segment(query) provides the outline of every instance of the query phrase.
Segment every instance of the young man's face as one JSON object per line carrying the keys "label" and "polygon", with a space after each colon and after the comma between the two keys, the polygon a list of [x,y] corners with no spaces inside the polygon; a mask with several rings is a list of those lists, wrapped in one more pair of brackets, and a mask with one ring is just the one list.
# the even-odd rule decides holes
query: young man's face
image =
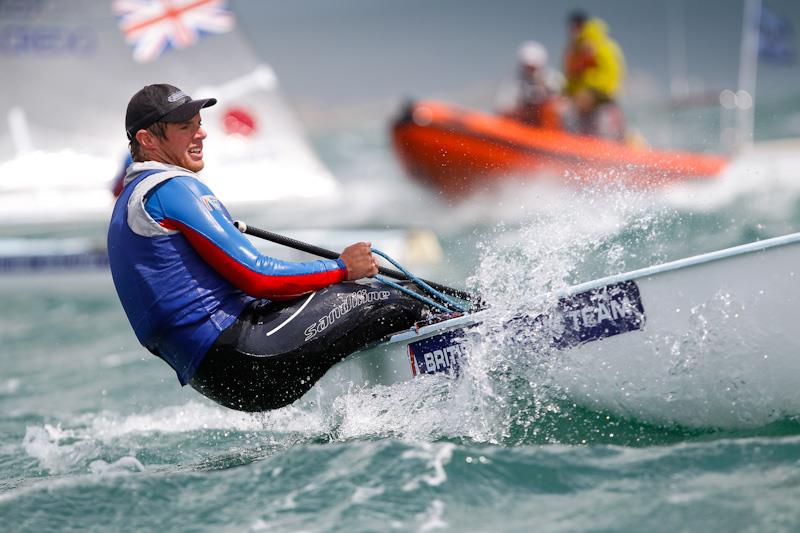
{"label": "young man's face", "polygon": [[201,124],[200,114],[198,113],[188,121],[180,123],[166,123],[165,139],[158,139],[158,152],[162,159],[162,162],[179,166],[194,172],[198,172],[204,168],[203,153],[203,141],[207,135]]}

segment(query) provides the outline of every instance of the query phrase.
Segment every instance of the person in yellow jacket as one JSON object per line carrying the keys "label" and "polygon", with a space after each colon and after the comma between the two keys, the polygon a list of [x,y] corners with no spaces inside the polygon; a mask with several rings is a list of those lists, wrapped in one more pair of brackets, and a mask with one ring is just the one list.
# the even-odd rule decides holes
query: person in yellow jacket
{"label": "person in yellow jacket", "polygon": [[591,18],[583,12],[577,11],[570,14],[568,21],[570,33],[570,39],[564,55],[565,94],[570,98],[573,105],[572,119],[566,121],[567,128],[577,133],[604,137],[623,142],[625,138],[626,127],[621,108],[616,103],[625,75],[625,59],[619,46],[608,34],[608,26],[599,18]]}

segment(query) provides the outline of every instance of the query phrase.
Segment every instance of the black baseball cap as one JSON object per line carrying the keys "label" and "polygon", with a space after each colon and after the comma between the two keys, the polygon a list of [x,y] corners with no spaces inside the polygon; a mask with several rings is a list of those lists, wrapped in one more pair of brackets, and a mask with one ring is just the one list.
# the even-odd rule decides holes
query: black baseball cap
{"label": "black baseball cap", "polygon": [[217,100],[213,98],[194,100],[176,87],[168,84],[154,84],[145,86],[132,97],[127,107],[125,124],[127,137],[130,141],[140,129],[145,129],[157,122],[182,122],[188,120],[198,113],[201,109],[216,104]]}

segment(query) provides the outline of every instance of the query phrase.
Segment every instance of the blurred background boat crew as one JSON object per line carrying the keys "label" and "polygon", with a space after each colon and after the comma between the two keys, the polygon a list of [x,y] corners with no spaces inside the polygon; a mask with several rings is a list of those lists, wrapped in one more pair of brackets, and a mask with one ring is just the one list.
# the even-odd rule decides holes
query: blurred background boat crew
{"label": "blurred background boat crew", "polygon": [[513,107],[503,113],[507,115],[529,125],[550,129],[562,129],[561,115],[564,110],[564,102],[560,95],[564,80],[563,76],[557,71],[548,65],[548,51],[543,44],[537,41],[526,41],[518,49],[518,82],[516,86],[516,93]]}
{"label": "blurred background boat crew", "polygon": [[572,105],[565,126],[573,132],[616,140],[622,142],[625,138],[626,127],[623,113],[617,102],[618,96],[625,77],[625,62],[621,47],[609,36],[607,24],[599,18],[589,17],[584,11],[573,11],[568,17],[569,40],[564,55],[564,73],[566,81],[563,93],[570,98]]}

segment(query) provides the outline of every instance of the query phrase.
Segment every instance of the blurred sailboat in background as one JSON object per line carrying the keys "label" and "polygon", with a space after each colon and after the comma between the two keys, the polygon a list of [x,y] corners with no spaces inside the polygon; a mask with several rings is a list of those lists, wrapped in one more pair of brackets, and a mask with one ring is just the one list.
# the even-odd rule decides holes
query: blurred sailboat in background
{"label": "blurred sailboat in background", "polygon": [[309,147],[293,115],[279,93],[276,74],[256,57],[237,29],[235,16],[223,0],[115,0],[47,0],[31,2],[11,1],[0,4],[0,63],[5,79],[0,114],[0,233],[7,235],[106,223],[113,203],[112,181],[121,171],[127,148],[123,124],[126,105],[131,95],[148,83],[169,82],[195,97],[214,95],[220,104],[203,112],[203,121],[212,142],[207,143],[204,179],[238,217],[264,208],[266,203],[293,198],[333,199],[338,192],[338,183]]}
{"label": "blurred sailboat in background", "polygon": [[[334,204],[340,200],[340,184],[312,151],[299,124],[280,93],[275,71],[260,61],[239,31],[233,11],[225,0],[13,0],[0,3],[0,66],[5,78],[0,106],[0,240],[0,271],[79,269],[106,265],[104,234],[115,198],[112,192],[115,180],[123,172],[128,151],[123,125],[126,106],[131,96],[144,85],[163,82],[176,85],[195,98],[215,96],[220,103],[203,111],[203,124],[210,137],[204,148],[206,166],[201,176],[236,218],[255,219],[279,202],[284,208],[294,202]],[[397,231],[373,237],[374,242],[392,242],[388,249],[399,258],[406,257],[410,244],[419,240],[419,232]],[[317,234],[319,244],[340,246],[344,235]],[[303,227],[309,222],[301,216],[283,221],[285,227]]]}

